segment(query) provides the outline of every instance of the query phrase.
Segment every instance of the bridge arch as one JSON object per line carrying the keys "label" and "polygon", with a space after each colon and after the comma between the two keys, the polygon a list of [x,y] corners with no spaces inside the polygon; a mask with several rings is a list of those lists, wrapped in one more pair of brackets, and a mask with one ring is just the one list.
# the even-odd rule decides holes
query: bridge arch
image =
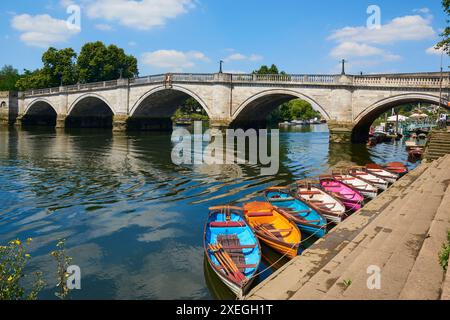
{"label": "bridge arch", "polygon": [[370,128],[373,123],[379,116],[393,108],[410,103],[427,103],[439,105],[439,97],[431,94],[419,93],[410,93],[408,94],[402,94],[383,99],[371,105],[359,114],[357,116],[354,121],[354,126],[352,134],[352,140],[355,142],[366,142],[369,134]]}
{"label": "bridge arch", "polygon": [[30,102],[24,111],[24,115],[22,120],[22,124],[25,125],[53,126],[57,125],[56,124],[57,116],[57,110],[49,100],[42,98],[33,100],[31,103]]}
{"label": "bridge arch", "polygon": [[[150,105],[150,102],[157,102],[156,100],[161,98],[155,95],[161,94],[161,96],[165,96],[169,99],[171,104],[173,104],[179,101],[183,102],[183,100],[190,97],[195,99],[202,107],[205,110],[209,117],[211,117],[211,112],[209,108],[203,99],[199,95],[192,91],[188,89],[181,86],[174,85],[170,88],[166,88],[165,86],[160,86],[153,89],[144,94],[132,107],[130,111],[130,117],[139,116],[140,112],[142,114],[139,109],[146,108],[146,104],[151,109],[156,109],[156,106]],[[179,106],[177,105],[171,105],[171,109]],[[172,110],[166,110],[166,114],[170,113]],[[172,115],[176,110],[175,110],[169,115]]]}
{"label": "bridge arch", "polygon": [[5,101],[1,101],[0,104],[0,108],[6,108],[7,106],[6,102]]}
{"label": "bridge arch", "polygon": [[309,96],[295,90],[285,89],[270,89],[258,93],[250,97],[243,102],[232,115],[232,125],[237,125],[241,123],[252,122],[252,123],[265,121],[270,114],[272,112],[279,106],[294,99],[300,99],[309,102],[314,110],[318,111],[326,121],[331,120],[329,113],[315,100]]}
{"label": "bridge arch", "polygon": [[199,95],[191,90],[181,86],[173,85],[169,88],[162,86],[156,87],[142,95],[131,108],[129,114],[130,114],[129,127],[152,130],[168,130],[172,129],[172,123],[171,118],[179,107],[182,106],[187,99],[192,98],[196,100],[206,113],[210,119],[212,114],[207,104]]}
{"label": "bridge arch", "polygon": [[116,113],[110,102],[102,96],[94,93],[90,93],[78,97],[69,107],[67,114],[66,127],[95,128],[112,128],[113,124],[113,118]]}

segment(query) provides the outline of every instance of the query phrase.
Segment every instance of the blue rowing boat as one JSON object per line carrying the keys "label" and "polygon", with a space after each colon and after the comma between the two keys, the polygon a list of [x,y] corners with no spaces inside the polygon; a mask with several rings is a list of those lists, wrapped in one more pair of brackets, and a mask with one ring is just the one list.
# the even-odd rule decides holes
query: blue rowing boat
{"label": "blue rowing boat", "polygon": [[327,230],[327,221],[325,217],[296,197],[292,196],[288,187],[274,187],[265,190],[265,194],[267,201],[271,203],[281,213],[297,224],[300,230],[319,238],[325,237]]}
{"label": "blue rowing boat", "polygon": [[258,269],[261,259],[261,249],[257,238],[243,217],[241,208],[225,206],[225,207],[211,207],[208,220],[205,226],[204,237],[204,248],[208,263],[221,280],[238,298],[242,298],[250,286]]}

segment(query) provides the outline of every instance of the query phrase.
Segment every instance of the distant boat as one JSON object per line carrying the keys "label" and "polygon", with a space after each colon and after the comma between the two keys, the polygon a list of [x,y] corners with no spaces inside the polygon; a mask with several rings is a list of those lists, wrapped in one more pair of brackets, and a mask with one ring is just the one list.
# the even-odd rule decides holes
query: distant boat
{"label": "distant boat", "polygon": [[189,118],[180,118],[175,121],[175,124],[178,126],[189,126],[193,124],[193,121]]}
{"label": "distant boat", "polygon": [[237,297],[242,298],[250,286],[258,269],[261,259],[261,249],[258,240],[253,232],[242,216],[242,209],[237,207],[214,207],[210,209],[208,220],[205,226],[204,237],[204,250],[209,264],[221,280]]}
{"label": "distant boat", "polygon": [[259,239],[261,241],[278,252],[291,259],[297,256],[301,240],[301,234],[296,224],[279,212],[270,203],[264,202],[253,202],[244,205],[244,213],[249,225],[251,226]]}
{"label": "distant boat", "polygon": [[313,235],[319,238],[325,236],[327,229],[327,221],[325,217],[299,199],[292,196],[289,191],[289,187],[272,187],[265,190],[265,194],[266,198],[274,207],[278,208],[280,212],[285,214],[289,219],[296,223],[300,230]]}

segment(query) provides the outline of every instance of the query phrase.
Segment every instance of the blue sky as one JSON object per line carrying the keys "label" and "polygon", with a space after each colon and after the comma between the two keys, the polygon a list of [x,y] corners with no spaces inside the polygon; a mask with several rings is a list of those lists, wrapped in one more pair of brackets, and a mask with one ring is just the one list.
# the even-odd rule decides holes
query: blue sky
{"label": "blue sky", "polygon": [[[41,66],[40,57],[49,45],[59,48],[72,47],[78,51],[85,42],[100,40],[108,44],[116,44],[137,57],[141,75],[173,71],[178,72],[217,72],[219,59],[225,60],[225,72],[250,72],[263,64],[277,64],[281,69],[291,73],[339,73],[339,59],[348,59],[348,71],[370,73],[438,71],[440,64],[440,53],[432,49],[446,23],[440,0],[378,0],[374,1],[356,0],[337,1],[323,0],[310,1],[299,0],[137,0],[1,0],[0,5],[0,38],[2,42],[0,53],[0,64],[11,64],[19,69],[34,69]],[[381,24],[379,28],[368,27],[367,21],[371,15],[366,12],[371,4],[380,7]],[[78,5],[80,9],[80,19],[71,19],[72,25],[67,25],[66,21],[71,15],[65,11],[72,5]],[[444,66],[450,65],[449,58],[445,57]]]}

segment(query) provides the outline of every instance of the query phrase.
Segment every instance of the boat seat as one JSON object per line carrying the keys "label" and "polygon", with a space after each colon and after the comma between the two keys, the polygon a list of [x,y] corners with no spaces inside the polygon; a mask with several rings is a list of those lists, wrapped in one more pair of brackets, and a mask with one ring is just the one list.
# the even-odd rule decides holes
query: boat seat
{"label": "boat seat", "polygon": [[211,222],[210,225],[210,227],[215,228],[227,228],[240,227],[244,227],[245,225],[245,223],[243,222]]}
{"label": "boat seat", "polygon": [[[239,270],[250,269],[254,269],[258,266],[255,264],[247,264],[249,265],[241,264],[236,264],[236,266]],[[225,269],[225,268],[221,266],[217,266],[217,269],[221,270]]]}
{"label": "boat seat", "polygon": [[273,213],[271,212],[250,212],[252,213],[247,213],[246,216],[249,217],[266,217],[273,216]]}
{"label": "boat seat", "polygon": [[290,197],[283,198],[279,197],[281,198],[270,198],[270,202],[278,202],[291,201],[295,200],[294,198]]}
{"label": "boat seat", "polygon": [[237,245],[223,246],[223,249],[226,250],[237,250],[250,249],[254,249],[256,248],[256,244],[252,245]]}
{"label": "boat seat", "polygon": [[302,191],[298,193],[301,195],[321,195],[322,193],[318,191]]}

